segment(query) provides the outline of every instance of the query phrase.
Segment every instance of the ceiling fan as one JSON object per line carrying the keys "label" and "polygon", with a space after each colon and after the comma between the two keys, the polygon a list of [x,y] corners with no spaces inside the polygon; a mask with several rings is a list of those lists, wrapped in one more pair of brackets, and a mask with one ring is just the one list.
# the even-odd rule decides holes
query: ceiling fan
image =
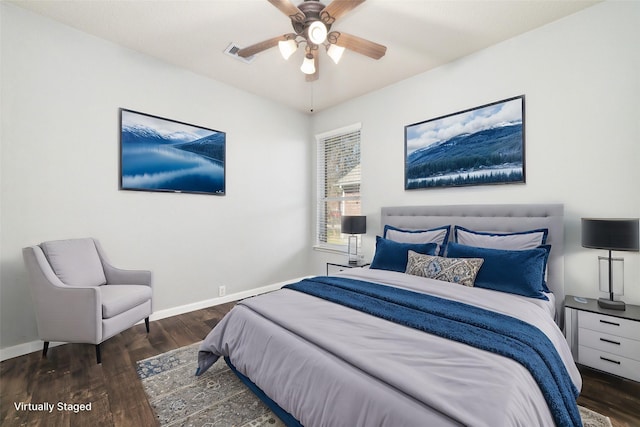
{"label": "ceiling fan", "polygon": [[295,33],[289,33],[269,39],[263,41],[239,50],[236,55],[246,58],[278,45],[282,55],[286,60],[296,51],[300,44],[305,44],[305,58],[301,67],[301,71],[306,74],[306,81],[313,81],[319,78],[318,62],[318,51],[320,46],[326,48],[328,55],[337,65],[345,49],[348,49],[377,60],[386,54],[386,47],[359,37],[337,31],[330,31],[331,27],[336,21],[366,0],[334,0],[326,6],[317,0],[305,0],[296,7],[290,0],[267,0],[290,18]]}

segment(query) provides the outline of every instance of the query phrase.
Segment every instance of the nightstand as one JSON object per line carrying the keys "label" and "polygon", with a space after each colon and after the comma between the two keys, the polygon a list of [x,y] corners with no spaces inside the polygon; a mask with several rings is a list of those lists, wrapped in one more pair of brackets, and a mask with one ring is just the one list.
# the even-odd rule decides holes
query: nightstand
{"label": "nightstand", "polygon": [[342,264],[343,263],[326,263],[326,274],[327,276],[331,275],[336,274],[347,269],[364,267],[370,265],[369,263],[350,264],[346,263]]}
{"label": "nightstand", "polygon": [[625,311],[607,310],[599,307],[596,299],[585,298],[586,302],[578,302],[573,296],[569,295],[565,297],[565,334],[575,361],[580,364],[636,381],[640,381],[640,306],[627,304]]}

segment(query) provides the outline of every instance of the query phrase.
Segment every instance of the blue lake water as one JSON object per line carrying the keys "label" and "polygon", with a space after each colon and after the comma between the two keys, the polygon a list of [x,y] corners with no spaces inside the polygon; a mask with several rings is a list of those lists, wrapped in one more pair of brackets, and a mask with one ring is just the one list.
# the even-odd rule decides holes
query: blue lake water
{"label": "blue lake water", "polygon": [[220,161],[207,158],[198,154],[174,148],[170,146],[153,144],[137,144],[133,145],[124,145],[122,153],[122,187],[126,189],[157,190],[214,193],[224,193],[225,185],[224,180],[225,176],[223,165]]}

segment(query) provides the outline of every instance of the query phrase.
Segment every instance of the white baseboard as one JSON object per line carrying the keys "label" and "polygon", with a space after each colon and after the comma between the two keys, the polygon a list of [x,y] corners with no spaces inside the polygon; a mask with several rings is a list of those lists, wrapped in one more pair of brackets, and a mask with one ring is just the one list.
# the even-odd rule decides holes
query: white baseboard
{"label": "white baseboard", "polygon": [[[277,283],[262,287],[220,297],[197,302],[154,312],[150,317],[150,321],[154,321],[222,304],[243,299],[276,290],[289,283],[295,283],[303,278],[296,279]],[[0,350],[0,362],[6,360],[31,353],[35,351],[42,351],[43,345],[43,341],[37,340],[5,348]],[[49,348],[65,344],[64,342],[51,342]]]}
{"label": "white baseboard", "polygon": [[180,306],[162,310],[153,313],[150,317],[150,321],[158,320],[210,307],[234,301],[240,300],[279,289],[284,285],[302,280],[302,278],[298,278],[296,279],[277,283],[262,287],[220,297],[214,298]]}
{"label": "white baseboard", "polygon": [[[43,347],[43,341],[39,340],[21,344],[3,349],[0,349],[0,362],[6,360],[31,353],[35,351],[42,351]],[[51,342],[48,348],[52,348],[60,345],[65,343]]]}

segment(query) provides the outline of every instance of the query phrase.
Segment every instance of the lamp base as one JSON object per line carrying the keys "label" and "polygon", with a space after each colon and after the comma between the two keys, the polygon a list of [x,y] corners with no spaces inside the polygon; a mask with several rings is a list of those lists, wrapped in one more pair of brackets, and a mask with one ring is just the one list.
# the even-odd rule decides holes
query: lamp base
{"label": "lamp base", "polygon": [[607,309],[624,311],[626,308],[625,303],[622,301],[614,301],[609,299],[603,298],[599,298],[598,301],[598,305],[599,307]]}
{"label": "lamp base", "polygon": [[353,234],[351,234],[348,238],[348,261],[349,265],[356,265],[358,261],[358,243],[357,236]]}

